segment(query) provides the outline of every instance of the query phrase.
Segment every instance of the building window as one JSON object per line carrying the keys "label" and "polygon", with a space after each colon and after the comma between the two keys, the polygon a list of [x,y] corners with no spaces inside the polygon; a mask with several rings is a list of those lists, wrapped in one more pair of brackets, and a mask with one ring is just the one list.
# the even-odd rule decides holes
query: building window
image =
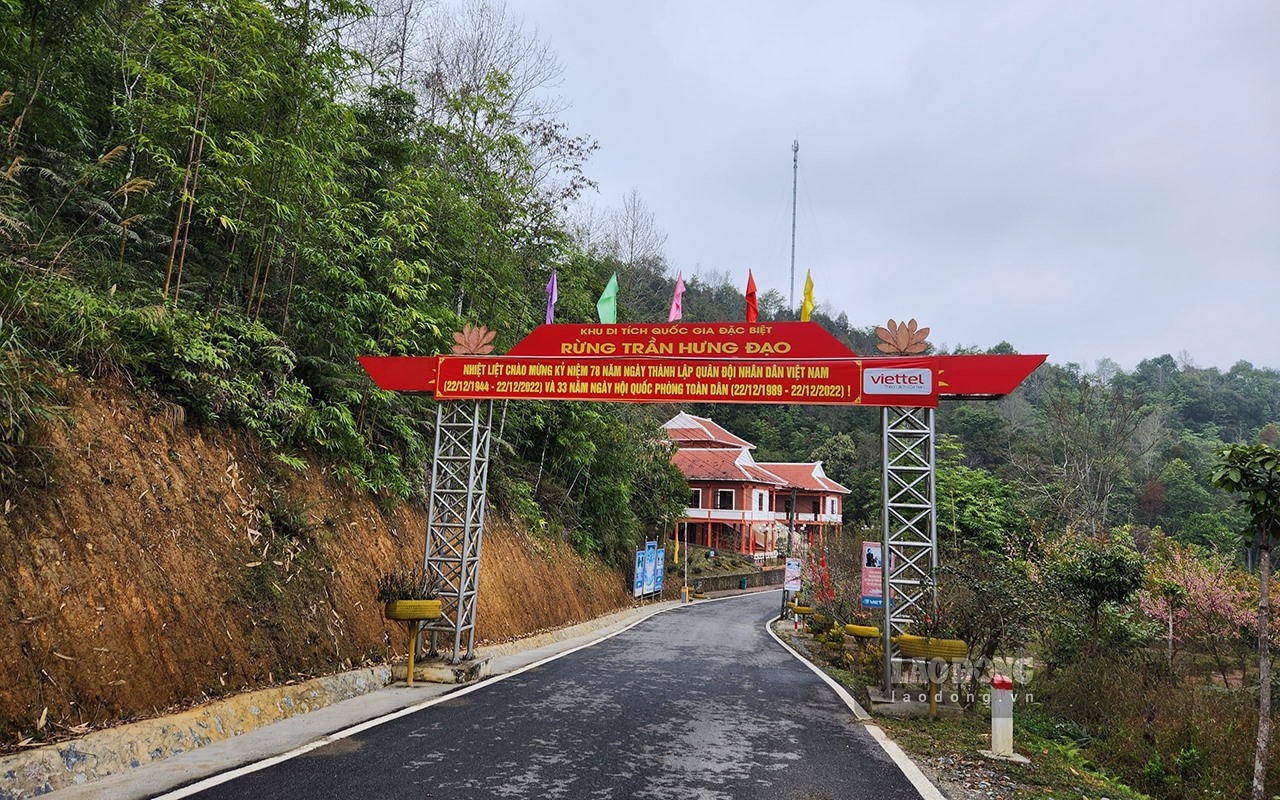
{"label": "building window", "polygon": [[702,490],[699,488],[694,488],[689,491],[691,491],[690,508],[702,508]]}
{"label": "building window", "polygon": [[734,508],[734,490],[718,490],[717,495],[717,508],[723,510],[730,510]]}
{"label": "building window", "polygon": [[820,511],[820,501],[816,499],[812,501],[812,512],[814,516],[815,520],[821,512]]}
{"label": "building window", "polygon": [[838,505],[838,500],[835,498],[828,498],[827,502],[828,508],[827,514],[834,515],[838,513],[837,507]]}
{"label": "building window", "polygon": [[764,511],[766,507],[767,493],[766,491],[755,491],[755,511]]}

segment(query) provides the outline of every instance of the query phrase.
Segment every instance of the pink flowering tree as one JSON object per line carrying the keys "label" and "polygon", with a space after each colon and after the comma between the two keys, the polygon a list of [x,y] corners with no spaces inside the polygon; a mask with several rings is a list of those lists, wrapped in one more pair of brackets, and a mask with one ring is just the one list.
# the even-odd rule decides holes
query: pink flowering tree
{"label": "pink flowering tree", "polygon": [[1146,584],[1139,596],[1140,606],[1149,616],[1163,624],[1168,632],[1171,663],[1174,643],[1202,647],[1210,655],[1223,682],[1227,683],[1233,656],[1238,654],[1245,645],[1245,635],[1252,623],[1258,600],[1257,587],[1251,576],[1235,567],[1229,556],[1177,542],[1158,534],[1153,541],[1154,562],[1148,567]]}
{"label": "pink flowering tree", "polygon": [[1245,540],[1259,548],[1259,601],[1257,607],[1259,682],[1259,722],[1256,742],[1252,800],[1262,800],[1265,796],[1265,777],[1271,720],[1270,591],[1271,555],[1274,540],[1280,533],[1280,450],[1265,444],[1249,445],[1236,444],[1219,451],[1211,481],[1215,487],[1234,493],[1253,523],[1253,529],[1247,532]]}

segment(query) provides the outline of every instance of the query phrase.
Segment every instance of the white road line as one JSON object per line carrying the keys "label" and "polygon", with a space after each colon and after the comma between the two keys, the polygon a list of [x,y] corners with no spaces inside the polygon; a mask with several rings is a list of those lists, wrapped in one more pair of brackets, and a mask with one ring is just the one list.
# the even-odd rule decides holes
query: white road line
{"label": "white road line", "polygon": [[[495,676],[458,690],[350,727],[301,746],[288,752],[227,771],[155,797],[154,800],[178,800],[249,774],[262,770],[313,751],[326,745],[354,735],[394,720],[492,685],[568,655],[596,645],[624,632],[659,614],[678,609],[693,607],[689,604],[672,606],[656,610],[617,630],[586,643],[547,657],[507,673]],[[732,599],[744,595],[733,595],[726,597],[697,601],[701,603]]]}
{"label": "white road line", "polygon": [[613,632],[581,645],[547,657],[507,673],[495,676],[461,689],[347,728],[282,754],[246,765],[211,777],[158,796],[153,800],[175,800],[189,796],[221,784],[295,758],[330,744],[402,717],[487,687],[583,649],[593,646],[625,632],[656,615],[682,606],[673,606],[657,610]]}
{"label": "white road line", "polygon": [[[918,792],[924,800],[946,800],[944,796],[897,744],[890,739],[881,728],[872,724],[863,725]],[[845,688],[825,672],[785,643],[772,631],[772,624],[776,620],[772,619],[765,623],[765,631],[785,650],[807,667],[826,683],[845,703],[859,720],[870,720],[871,717]]]}

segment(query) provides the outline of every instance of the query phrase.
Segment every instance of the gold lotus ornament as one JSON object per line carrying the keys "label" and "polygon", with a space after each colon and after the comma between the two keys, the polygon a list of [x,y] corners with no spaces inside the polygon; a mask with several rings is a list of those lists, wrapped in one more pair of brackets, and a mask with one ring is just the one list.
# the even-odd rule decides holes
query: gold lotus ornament
{"label": "gold lotus ornament", "polygon": [[928,327],[918,328],[916,320],[912,318],[909,322],[898,323],[891,318],[885,327],[876,327],[876,334],[881,340],[876,347],[883,353],[894,355],[912,355],[921,353],[928,349],[929,344],[926,340],[930,331]]}
{"label": "gold lotus ornament", "polygon": [[466,324],[461,332],[454,332],[453,336],[455,343],[452,347],[452,353],[462,355],[487,355],[495,349],[490,343],[496,337],[496,332],[488,329],[484,326],[474,327]]}

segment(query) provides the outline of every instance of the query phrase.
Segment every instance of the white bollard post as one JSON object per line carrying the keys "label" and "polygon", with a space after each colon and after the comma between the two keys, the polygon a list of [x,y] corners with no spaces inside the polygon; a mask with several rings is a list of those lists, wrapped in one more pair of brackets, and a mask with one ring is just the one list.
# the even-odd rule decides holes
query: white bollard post
{"label": "white bollard post", "polygon": [[991,751],[995,756],[1010,757],[1014,755],[1012,722],[1013,712],[1013,685],[1010,677],[994,673],[991,683],[991,718],[992,722]]}

